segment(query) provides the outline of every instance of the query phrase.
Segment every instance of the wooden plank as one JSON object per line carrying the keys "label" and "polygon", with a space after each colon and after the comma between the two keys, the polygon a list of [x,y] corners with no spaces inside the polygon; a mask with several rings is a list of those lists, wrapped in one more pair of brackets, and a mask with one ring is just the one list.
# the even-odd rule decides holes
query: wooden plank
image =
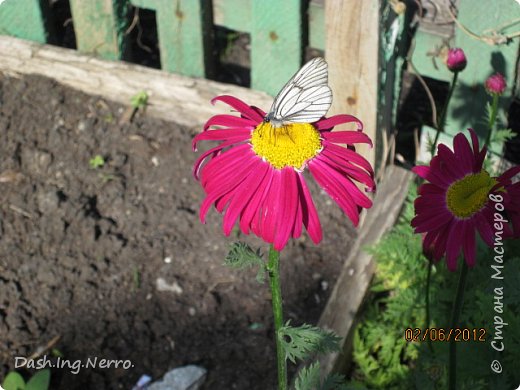
{"label": "wooden plank", "polygon": [[162,119],[172,121],[191,128],[199,129],[212,115],[230,111],[230,107],[219,104],[213,107],[209,100],[218,95],[229,94],[267,110],[273,100],[263,93],[245,88],[203,79],[195,79],[133,64],[109,61],[80,54],[76,51],[48,45],[42,45],[7,36],[0,36],[0,71],[14,76],[28,74],[36,74],[54,79],[63,84],[84,92],[102,97],[129,106],[131,97],[142,90],[147,91],[150,97],[146,113]]}
{"label": "wooden plank", "polygon": [[100,57],[113,60],[120,59],[122,54],[122,32],[125,22],[123,17],[117,13],[112,0],[92,0],[88,1],[80,0],[69,0],[76,38],[77,49],[83,52],[100,56]]}
{"label": "wooden plank", "polygon": [[403,203],[406,198],[408,186],[414,175],[409,171],[393,165],[388,167],[384,180],[380,184],[372,207],[367,214],[365,222],[359,232],[358,237],[351,249],[325,308],[321,316],[318,326],[334,331],[341,338],[342,352],[323,355],[319,359],[322,373],[326,374],[332,371],[340,372],[347,368],[350,363],[354,330],[357,315],[367,291],[372,278],[375,266],[371,255],[366,252],[365,248],[375,243],[387,232],[393,227],[400,213]]}
{"label": "wooden plank", "polygon": [[241,32],[245,32],[247,33],[251,31],[252,13],[252,0],[214,0],[213,2],[214,24],[225,27],[229,29]]}
{"label": "wooden plank", "polygon": [[6,0],[0,3],[0,35],[9,35],[41,43],[47,42],[47,37],[44,20],[44,14],[40,0]]}
{"label": "wooden plank", "polygon": [[298,0],[287,0],[283,1],[273,0],[253,1],[252,6],[251,55],[251,83],[253,88],[265,91],[273,95],[277,94],[282,87],[299,68],[303,58],[302,13],[302,2]]}
{"label": "wooden plank", "polygon": [[134,6],[155,10],[156,14],[157,27],[161,58],[161,66],[165,71],[180,73],[184,75],[196,77],[206,77],[211,75],[213,69],[211,48],[212,10],[211,0],[150,0],[130,0]]}
{"label": "wooden plank", "polygon": [[[229,29],[241,32],[250,33],[251,31],[252,16],[251,12],[252,6],[252,0],[213,0],[214,24],[225,27]],[[322,1],[316,0],[309,2],[308,13],[309,46],[316,49],[325,50],[324,6]]]}
{"label": "wooden plank", "polygon": [[375,158],[378,98],[378,55],[379,33],[379,0],[346,0],[344,1],[327,1],[325,5],[326,29],[326,57],[329,64],[329,78],[333,91],[333,102],[329,115],[344,113],[355,115],[363,122],[365,133],[371,138],[374,145],[373,149],[363,145],[357,149],[374,166]]}

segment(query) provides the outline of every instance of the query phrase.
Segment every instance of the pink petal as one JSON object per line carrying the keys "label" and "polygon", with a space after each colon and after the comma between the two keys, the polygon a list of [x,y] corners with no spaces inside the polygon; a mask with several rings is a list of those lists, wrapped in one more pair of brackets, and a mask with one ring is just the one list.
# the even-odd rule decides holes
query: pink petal
{"label": "pink petal", "polygon": [[475,214],[474,220],[478,231],[483,240],[489,247],[493,247],[494,241],[494,235],[492,227],[490,222],[486,219],[482,213]]}
{"label": "pink petal", "polygon": [[469,267],[473,267],[476,262],[476,248],[475,233],[475,229],[469,221],[466,225],[466,229],[463,240],[463,250],[466,262]]}
{"label": "pink petal", "polygon": [[242,137],[237,137],[237,139],[229,138],[228,141],[224,142],[213,148],[205,152],[200,156],[197,159],[194,165],[192,173],[195,179],[199,180],[199,175],[201,166],[205,159],[211,154],[215,155],[221,151],[222,149],[232,145],[240,141]]}
{"label": "pink petal", "polygon": [[275,234],[278,227],[280,210],[281,206],[278,200],[279,194],[281,191],[281,171],[275,170],[273,173],[273,177],[270,190],[264,202],[261,226],[262,224],[262,238],[269,243],[274,243]]}
{"label": "pink petal", "polygon": [[[438,156],[443,160],[444,164],[443,166],[445,174],[449,174],[454,181],[463,177],[467,174],[471,173],[471,171],[464,171],[458,159],[454,154],[447,146],[443,144],[439,144],[438,149]],[[463,137],[465,135],[459,134]]]}
{"label": "pink petal", "polygon": [[417,215],[412,219],[411,224],[414,229],[415,233],[424,233],[429,231],[436,230],[450,223],[454,218],[448,214],[441,213],[435,216],[427,215],[425,216],[421,214]]}
{"label": "pink petal", "polygon": [[[359,189],[349,178],[349,174],[353,171],[359,173],[354,170],[349,170],[345,171],[345,167],[328,158],[327,156],[322,153],[319,158],[315,159],[315,164],[319,164],[320,168],[326,173],[334,178],[340,186],[341,185],[354,200],[357,205],[366,208],[370,208],[372,205],[372,201],[365,195]],[[369,181],[368,187],[372,187],[375,185],[371,179],[371,178],[366,175]]]}
{"label": "pink petal", "polygon": [[373,171],[372,167],[368,161],[364,157],[357,153],[345,147],[340,146],[326,141],[323,142],[324,146],[322,153],[327,155],[331,158],[333,158],[332,155],[346,162],[351,162],[366,170],[368,172],[373,176]]}
{"label": "pink petal", "polygon": [[251,134],[251,130],[247,129],[239,128],[227,128],[225,129],[220,129],[212,130],[200,133],[195,136],[192,142],[193,149],[195,150],[197,143],[204,140],[217,141],[229,139],[231,137],[234,139],[241,137],[245,140],[250,138]]}
{"label": "pink petal", "polygon": [[455,153],[458,157],[461,163],[461,167],[464,172],[472,172],[473,170],[474,159],[474,155],[469,143],[467,139],[463,133],[458,133],[454,138],[453,144]]}
{"label": "pink petal", "polygon": [[217,115],[212,117],[208,120],[204,126],[204,131],[207,131],[209,127],[214,126],[239,127],[252,130],[256,127],[257,123],[249,119],[225,114]]}
{"label": "pink petal", "polygon": [[301,236],[302,230],[302,209],[300,195],[298,189],[298,184],[300,180],[300,173],[295,172],[296,176],[296,192],[298,197],[296,203],[297,209],[295,217],[292,235],[293,238],[297,238]]}
{"label": "pink petal", "polygon": [[298,179],[298,183],[301,205],[302,209],[303,223],[307,230],[310,237],[315,244],[318,244],[322,239],[322,230],[319,218],[311,195],[306,184],[305,180],[301,174],[296,175]]}
{"label": "pink petal", "polygon": [[515,166],[505,171],[501,176],[497,178],[499,182],[504,183],[504,184],[514,177],[515,176],[520,173],[520,166]]}
{"label": "pink petal", "polygon": [[240,188],[236,191],[232,200],[225,214],[223,222],[223,231],[226,236],[230,234],[237,219],[244,209],[247,206],[253,195],[258,189],[266,174],[268,167],[259,159],[256,164],[250,168],[250,173],[246,180],[241,184]]}
{"label": "pink petal", "polygon": [[443,228],[438,230],[438,233],[436,238],[435,243],[433,246],[434,250],[433,251],[433,256],[436,261],[439,261],[441,258],[446,252],[446,244],[448,236],[449,230],[450,232],[449,226],[445,228]]}
{"label": "pink petal", "polygon": [[269,164],[262,161],[263,168],[267,171],[259,184],[258,190],[254,193],[252,197],[244,209],[240,218],[240,222],[239,224],[240,228],[244,234],[248,234],[253,224],[257,222],[253,220],[256,214],[261,207],[263,203],[264,199],[268,192],[270,188],[273,174],[274,170]]}
{"label": "pink petal", "polygon": [[[354,226],[357,226],[359,222],[359,214],[356,206],[352,198],[346,189],[339,184],[331,175],[332,171],[325,168],[315,158],[309,165],[309,170],[317,182],[339,206],[349,218],[353,222]],[[325,174],[326,171],[329,174]]]}
{"label": "pink petal", "polygon": [[217,101],[221,101],[229,105],[238,111],[246,117],[258,123],[262,121],[263,117],[255,110],[245,103],[239,99],[232,96],[225,95],[218,96],[211,100],[212,105]]}
{"label": "pink petal", "polygon": [[208,194],[204,200],[201,206],[199,213],[200,222],[205,223],[206,214],[213,203],[214,203],[219,199],[228,194],[229,192],[234,190],[241,182],[247,175],[242,175],[238,180],[232,181],[227,182],[225,186],[223,185],[219,190]]}
{"label": "pink petal", "polygon": [[231,166],[231,171],[229,174],[233,175],[233,168],[237,167],[241,167],[246,163],[250,163],[251,161],[260,159],[251,151],[250,145],[245,144],[236,146],[215,157],[205,165],[201,173],[201,183],[206,191],[211,191],[213,185],[207,183],[214,183],[218,186],[221,180],[227,180],[227,174],[223,167]]}
{"label": "pink petal", "polygon": [[368,144],[372,147],[372,142],[369,137],[365,134],[357,131],[337,131],[333,132],[322,132],[321,135],[323,138],[330,142],[341,143],[345,144],[364,143]]}
{"label": "pink petal", "polygon": [[460,251],[462,245],[463,235],[465,231],[465,222],[456,222],[451,225],[450,232],[448,236],[446,248],[446,260],[448,268],[451,272],[456,271],[457,267],[457,261]]}
{"label": "pink petal", "polygon": [[322,119],[315,123],[314,125],[317,130],[322,130],[331,129],[337,125],[345,123],[352,123],[352,122],[356,123],[358,131],[363,131],[363,125],[361,121],[355,117],[350,115],[342,114],[341,115],[337,115],[324,119]]}
{"label": "pink petal", "polygon": [[296,181],[296,173],[292,168],[286,167],[281,171],[282,175],[281,179],[282,182],[279,201],[282,206],[280,213],[279,223],[273,245],[275,250],[282,250],[291,236],[291,232],[294,225],[294,220],[296,216],[298,199],[298,193]]}

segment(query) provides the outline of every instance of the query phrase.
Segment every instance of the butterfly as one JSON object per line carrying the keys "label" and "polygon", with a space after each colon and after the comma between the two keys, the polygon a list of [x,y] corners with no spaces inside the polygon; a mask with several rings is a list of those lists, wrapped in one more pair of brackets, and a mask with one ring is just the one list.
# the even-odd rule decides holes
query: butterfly
{"label": "butterfly", "polygon": [[276,128],[292,123],[312,123],[317,121],[326,114],[332,103],[332,92],[328,84],[328,67],[327,63],[323,58],[317,57],[308,62],[290,79],[276,96],[268,113],[263,120]]}

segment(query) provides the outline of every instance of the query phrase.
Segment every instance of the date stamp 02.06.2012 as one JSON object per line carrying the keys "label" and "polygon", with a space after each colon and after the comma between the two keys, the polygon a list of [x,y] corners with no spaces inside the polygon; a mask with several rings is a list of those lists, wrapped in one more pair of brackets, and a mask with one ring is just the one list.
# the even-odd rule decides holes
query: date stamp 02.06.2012
{"label": "date stamp 02.06.2012", "polygon": [[486,328],[437,328],[433,327],[424,329],[418,328],[406,328],[404,332],[404,337],[406,341],[413,342],[422,342],[430,340],[437,342],[448,342],[452,340],[456,342],[470,342],[468,341],[482,342],[486,341]]}

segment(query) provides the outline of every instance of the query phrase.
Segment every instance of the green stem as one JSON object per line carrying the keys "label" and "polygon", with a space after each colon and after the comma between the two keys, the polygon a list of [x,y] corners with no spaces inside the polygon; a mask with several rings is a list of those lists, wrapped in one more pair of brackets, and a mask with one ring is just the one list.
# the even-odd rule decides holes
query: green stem
{"label": "green stem", "polygon": [[452,82],[446,99],[442,110],[438,118],[437,122],[437,126],[435,138],[430,150],[431,156],[433,157],[439,137],[441,132],[445,132],[444,131],[447,109],[455,88],[458,77],[458,72],[456,71],[453,75]]}
{"label": "green stem", "polygon": [[280,253],[271,246],[270,248],[267,269],[269,276],[272,299],[272,305],[274,317],[275,334],[277,353],[278,381],[278,390],[287,390],[287,367],[285,355],[279,335],[279,330],[283,325],[283,320],[282,301],[280,280],[279,263]]}
{"label": "green stem", "polygon": [[[426,320],[426,324],[425,328],[429,328],[431,319],[430,314],[430,294],[431,276],[432,272],[433,262],[432,260],[429,260],[428,267],[426,285],[425,298]],[[428,338],[428,346],[431,352],[433,352],[433,348],[431,338]]]}
{"label": "green stem", "polygon": [[[468,267],[464,259],[461,271],[459,277],[455,300],[453,306],[451,321],[451,329],[455,329],[458,325],[463,302],[464,291],[467,277]],[[457,370],[456,349],[457,344],[454,337],[452,337],[449,342],[449,390],[456,390],[456,374]]]}
{"label": "green stem", "polygon": [[487,136],[485,142],[485,146],[488,147],[490,142],[493,129],[495,124],[498,111],[498,102],[499,98],[498,94],[493,94],[492,107],[491,114],[489,119]]}

